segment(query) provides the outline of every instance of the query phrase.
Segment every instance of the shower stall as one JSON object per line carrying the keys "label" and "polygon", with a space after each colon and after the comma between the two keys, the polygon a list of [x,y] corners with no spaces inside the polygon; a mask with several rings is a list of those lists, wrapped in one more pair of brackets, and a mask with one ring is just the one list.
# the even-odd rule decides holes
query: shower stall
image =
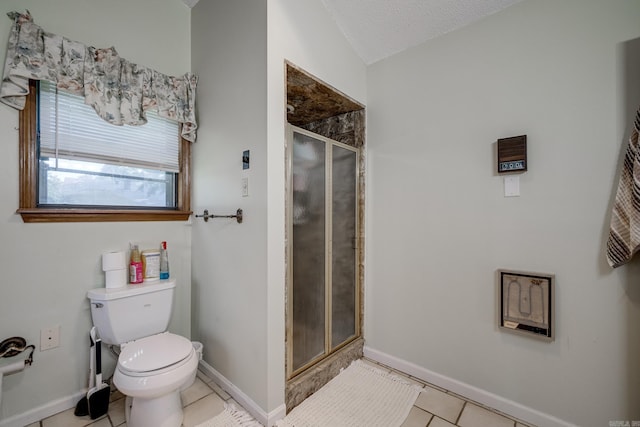
{"label": "shower stall", "polygon": [[359,149],[290,125],[288,138],[289,160],[289,247],[288,326],[288,352],[287,377],[292,378],[348,343],[360,335],[360,318],[359,314],[360,296],[358,291],[359,181]]}
{"label": "shower stall", "polygon": [[353,361],[362,357],[364,344],[362,336],[364,253],[365,118],[365,106],[286,60],[286,136],[285,140],[286,176],[286,243],[287,259],[285,319],[286,328],[285,383],[285,403],[288,412],[319,389]]}

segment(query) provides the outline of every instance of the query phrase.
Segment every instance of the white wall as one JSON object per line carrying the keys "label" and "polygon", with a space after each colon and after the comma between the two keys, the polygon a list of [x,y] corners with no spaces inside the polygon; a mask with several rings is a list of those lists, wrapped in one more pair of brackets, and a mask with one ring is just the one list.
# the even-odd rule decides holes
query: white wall
{"label": "white wall", "polygon": [[283,403],[284,389],[284,314],[285,292],[284,284],[285,270],[285,249],[284,232],[285,204],[284,185],[285,169],[284,156],[286,96],[285,77],[285,60],[289,61],[342,92],[362,103],[366,104],[366,67],[347,42],[319,0],[274,0],[268,2],[268,104],[267,108],[268,128],[268,227],[268,327],[267,334],[269,346],[268,361],[268,384],[269,410]]}
{"label": "white wall", "polygon": [[[368,67],[368,171],[365,339],[370,347],[566,421],[586,427],[608,425],[609,420],[640,420],[640,260],[612,271],[606,264],[604,250],[619,168],[634,111],[640,103],[639,76],[640,3],[632,1],[526,1],[472,25]],[[556,342],[546,343],[501,332],[495,327],[494,277],[497,268],[556,273]],[[495,173],[494,144],[498,138],[528,134],[529,171],[520,177],[521,197],[504,198],[502,179]]]}
{"label": "white wall", "polygon": [[[365,67],[348,45],[319,1],[289,1],[264,2],[248,1],[218,1],[200,2],[192,11],[192,69],[199,75],[198,106],[200,125],[199,140],[194,149],[194,208],[199,212],[206,208],[215,213],[232,213],[239,207],[244,208],[245,220],[240,226],[232,220],[195,221],[193,237],[193,329],[205,347],[204,360],[249,397],[266,414],[277,412],[284,401],[284,146],[285,112],[284,60],[288,59],[355,98],[364,101],[365,85]],[[241,156],[244,149],[251,150],[251,169],[242,171]],[[249,179],[249,198],[241,197],[241,180],[244,176]]]}
{"label": "white wall", "polygon": [[[198,97],[199,135],[193,153],[194,175],[194,210],[201,214],[204,209],[216,214],[231,214],[241,207],[245,213],[242,225],[231,219],[194,220],[192,269],[193,279],[192,328],[204,345],[204,360],[231,382],[262,408],[266,408],[267,369],[266,362],[267,341],[266,332],[267,293],[266,284],[267,261],[266,198],[266,1],[220,1],[200,1],[192,11],[192,70],[199,75]],[[242,170],[242,153],[249,148],[251,157],[249,170]],[[241,180],[245,176],[249,181],[249,197],[241,196]]]}
{"label": "white wall", "polygon": [[[18,206],[18,111],[0,104],[0,133],[4,136],[0,149],[0,167],[3,179],[0,183],[0,269],[0,339],[18,335],[39,347],[40,329],[54,325],[61,325],[60,348],[34,354],[34,364],[23,372],[4,377],[0,422],[39,410],[47,411],[53,401],[63,405],[76,404],[74,394],[87,386],[88,358],[88,333],[91,323],[88,301],[85,297],[87,289],[104,286],[104,276],[101,270],[101,253],[106,250],[127,250],[129,241],[138,241],[144,247],[157,247],[162,240],[168,241],[172,274],[178,281],[178,290],[170,330],[190,336],[191,229],[184,222],[25,224],[15,212]],[[62,0],[54,2],[31,0],[4,0],[0,6],[0,62],[4,64],[5,47],[12,22],[5,16],[8,11],[29,9],[36,22],[46,30],[95,46],[114,46],[122,57],[169,74],[178,75],[190,70],[190,28],[189,9],[175,0],[118,0],[107,2],[95,0]],[[111,375],[115,360],[105,351],[106,375]],[[18,359],[0,359],[0,367]]]}

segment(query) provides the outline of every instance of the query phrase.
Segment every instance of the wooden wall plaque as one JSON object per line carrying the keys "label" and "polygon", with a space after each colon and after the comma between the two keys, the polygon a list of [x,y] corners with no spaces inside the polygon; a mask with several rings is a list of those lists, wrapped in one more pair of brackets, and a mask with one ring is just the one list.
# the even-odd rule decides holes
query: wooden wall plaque
{"label": "wooden wall plaque", "polygon": [[522,172],[527,171],[527,136],[524,135],[500,139],[497,140],[497,163],[498,173],[505,173]]}

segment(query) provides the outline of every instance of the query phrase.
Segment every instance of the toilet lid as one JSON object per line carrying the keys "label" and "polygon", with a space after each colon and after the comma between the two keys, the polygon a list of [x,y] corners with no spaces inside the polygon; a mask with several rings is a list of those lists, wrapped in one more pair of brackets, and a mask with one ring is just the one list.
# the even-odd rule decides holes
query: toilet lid
{"label": "toilet lid", "polygon": [[167,332],[140,339],[132,342],[124,346],[118,359],[118,365],[126,371],[133,372],[147,372],[161,369],[179,362],[187,357],[193,349],[191,341],[181,336]]}

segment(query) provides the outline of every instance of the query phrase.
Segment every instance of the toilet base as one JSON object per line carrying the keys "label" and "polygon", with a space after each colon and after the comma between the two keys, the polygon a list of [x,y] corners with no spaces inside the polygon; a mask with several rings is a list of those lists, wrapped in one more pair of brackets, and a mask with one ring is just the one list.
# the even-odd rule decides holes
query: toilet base
{"label": "toilet base", "polygon": [[154,399],[132,398],[127,397],[125,412],[125,417],[128,427],[180,427],[183,419],[183,412],[182,403],[179,390]]}

